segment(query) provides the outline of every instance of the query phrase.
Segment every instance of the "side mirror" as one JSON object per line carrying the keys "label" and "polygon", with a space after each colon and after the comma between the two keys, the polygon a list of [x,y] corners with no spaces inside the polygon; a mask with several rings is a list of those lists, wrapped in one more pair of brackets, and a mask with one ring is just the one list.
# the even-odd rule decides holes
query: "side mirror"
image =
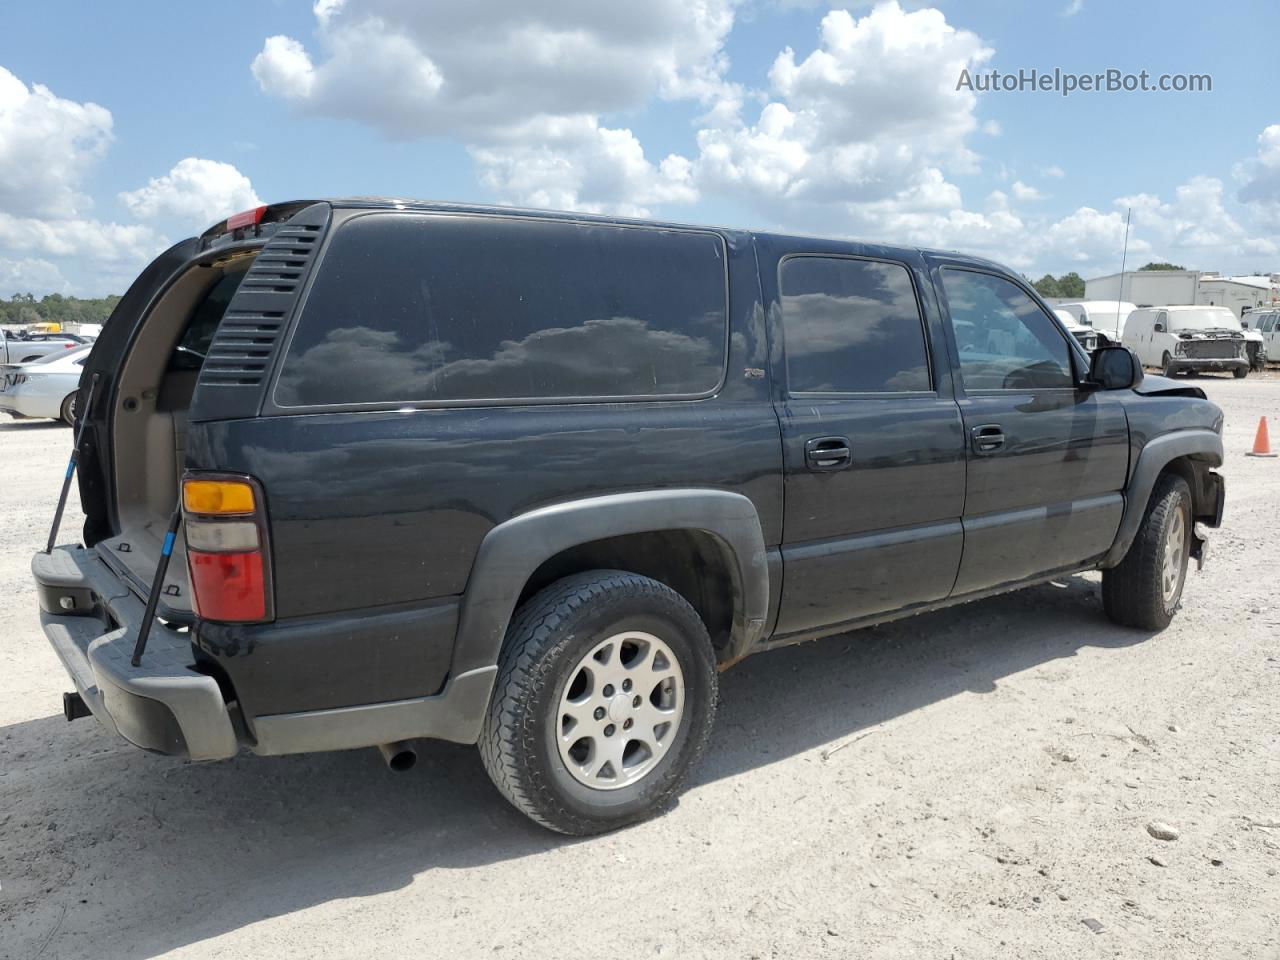
{"label": "side mirror", "polygon": [[1154,324],[1154,332],[1161,333],[1165,332],[1165,328],[1164,324],[1158,322]]}
{"label": "side mirror", "polygon": [[1095,350],[1092,356],[1089,379],[1105,390],[1131,389],[1141,383],[1144,376],[1143,368],[1136,354],[1127,347],[1119,346],[1102,346]]}

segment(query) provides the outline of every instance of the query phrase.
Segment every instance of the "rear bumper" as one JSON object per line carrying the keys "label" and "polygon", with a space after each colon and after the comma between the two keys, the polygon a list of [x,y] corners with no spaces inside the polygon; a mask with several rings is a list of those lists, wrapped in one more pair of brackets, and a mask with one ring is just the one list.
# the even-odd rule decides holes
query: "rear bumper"
{"label": "rear bumper", "polygon": [[145,750],[197,760],[223,759],[235,755],[242,744],[255,753],[270,755],[354,748],[417,738],[435,738],[470,744],[478,740],[496,673],[496,665],[470,670],[451,678],[437,695],[321,710],[277,713],[241,718],[213,676],[201,672],[188,636],[155,621],[140,666],[134,667],[130,660],[145,606],[92,550],[61,546],[49,554],[36,554],[32,561],[44,631],[84,701],[99,722]]}
{"label": "rear bumper", "polygon": [[60,546],[51,554],[36,554],[31,563],[40,599],[42,628],[86,704],[101,723],[142,749],[201,761],[232,757],[240,748],[230,711],[214,678],[198,672],[187,635],[155,623],[140,667],[129,662],[145,607],[91,551]]}

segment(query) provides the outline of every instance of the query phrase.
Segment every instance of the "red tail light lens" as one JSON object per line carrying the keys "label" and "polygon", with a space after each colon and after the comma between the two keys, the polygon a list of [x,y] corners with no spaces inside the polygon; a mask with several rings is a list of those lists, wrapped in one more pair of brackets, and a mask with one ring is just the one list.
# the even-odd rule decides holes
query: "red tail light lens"
{"label": "red tail light lens", "polygon": [[192,473],[183,479],[183,500],[187,559],[195,612],[201,619],[224,622],[253,622],[272,619],[272,606],[265,500],[259,484],[250,477]]}
{"label": "red tail light lens", "polygon": [[262,554],[258,551],[243,553],[205,553],[188,549],[188,559],[195,612],[202,619],[233,622],[250,622],[262,620],[266,614],[266,587]]}
{"label": "red tail light lens", "polygon": [[226,219],[226,231],[230,231],[260,224],[267,209],[266,204],[252,209],[235,214]]}

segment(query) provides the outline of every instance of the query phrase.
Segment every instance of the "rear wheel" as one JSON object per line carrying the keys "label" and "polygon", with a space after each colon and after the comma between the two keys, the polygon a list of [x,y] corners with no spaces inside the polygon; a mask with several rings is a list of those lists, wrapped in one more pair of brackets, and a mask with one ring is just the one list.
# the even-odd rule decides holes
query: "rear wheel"
{"label": "rear wheel", "polygon": [[690,604],[673,590],[649,578],[620,571],[595,571],[559,580],[522,605],[509,628],[488,716],[479,744],[484,765],[494,783],[514,806],[545,827],[568,834],[589,836],[643,819],[661,808],[675,795],[704,751],[712,726],[717,696],[717,680],[712,646],[704,625]]}
{"label": "rear wheel", "polygon": [[1190,490],[1184,479],[1172,474],[1165,474],[1157,481],[1136,537],[1120,565],[1103,571],[1102,586],[1104,608],[1110,619],[1123,626],[1151,630],[1161,630],[1168,626],[1180,601],[1189,564],[1193,520]]}
{"label": "rear wheel", "polygon": [[75,421],[76,403],[77,394],[74,392],[67,396],[61,404],[60,413],[60,419],[69,426],[74,426]]}

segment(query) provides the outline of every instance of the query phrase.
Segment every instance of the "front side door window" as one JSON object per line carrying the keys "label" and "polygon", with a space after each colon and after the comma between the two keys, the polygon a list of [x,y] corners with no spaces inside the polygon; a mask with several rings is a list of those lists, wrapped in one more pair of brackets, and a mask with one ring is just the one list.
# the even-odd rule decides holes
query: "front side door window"
{"label": "front side door window", "polygon": [[1058,328],[1035,302],[1015,284],[1001,277],[968,270],[948,268],[943,270],[943,283],[950,309],[950,319],[959,355],[961,378],[967,391],[1071,388],[1074,384],[1069,347]]}

